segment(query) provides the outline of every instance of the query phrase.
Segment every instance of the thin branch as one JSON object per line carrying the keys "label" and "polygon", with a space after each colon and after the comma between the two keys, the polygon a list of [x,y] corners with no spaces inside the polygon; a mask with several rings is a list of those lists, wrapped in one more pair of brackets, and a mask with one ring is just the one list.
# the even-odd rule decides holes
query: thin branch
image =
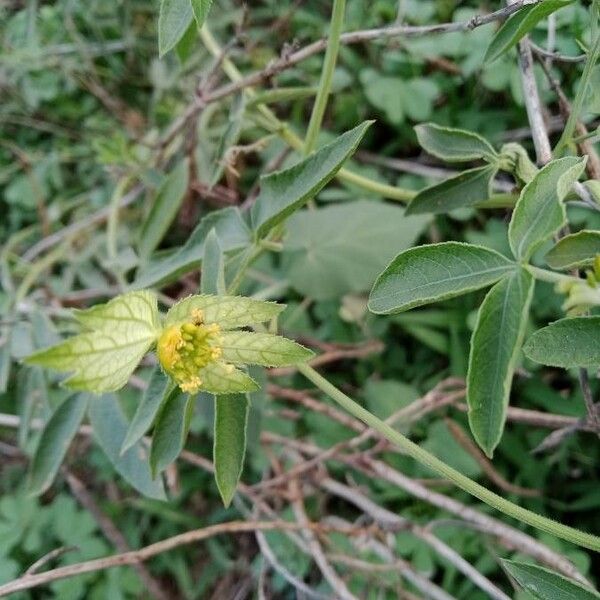
{"label": "thin branch", "polygon": [[594,402],[589,382],[588,370],[584,368],[579,368],[579,380],[586,408],[588,424],[600,435],[600,415],[597,407]]}

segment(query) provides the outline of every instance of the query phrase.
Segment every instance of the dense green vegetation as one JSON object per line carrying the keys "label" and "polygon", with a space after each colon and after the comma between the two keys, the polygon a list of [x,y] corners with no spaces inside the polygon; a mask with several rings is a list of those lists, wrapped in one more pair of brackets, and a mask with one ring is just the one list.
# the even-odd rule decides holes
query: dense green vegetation
{"label": "dense green vegetation", "polygon": [[[13,0],[0,6],[0,487],[0,592],[16,598],[347,598],[528,599],[597,598],[600,546],[598,512],[600,317],[600,162],[597,151],[600,104],[600,25],[598,0],[542,0],[509,4],[446,0],[300,0],[241,2],[218,0],[44,2]],[[84,574],[56,569],[103,557]],[[143,548],[118,564],[110,556]]]}

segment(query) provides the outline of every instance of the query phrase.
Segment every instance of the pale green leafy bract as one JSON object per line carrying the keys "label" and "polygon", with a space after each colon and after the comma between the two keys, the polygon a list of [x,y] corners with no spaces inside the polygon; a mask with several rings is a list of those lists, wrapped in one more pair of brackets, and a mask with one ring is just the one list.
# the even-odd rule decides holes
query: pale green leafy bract
{"label": "pale green leafy bract", "polygon": [[183,37],[194,18],[194,13],[192,9],[192,4],[190,0],[161,0],[158,23],[158,36],[159,54],[161,57],[175,46]]}
{"label": "pale green leafy bract", "polygon": [[501,437],[504,427],[514,368],[522,343],[534,286],[534,279],[526,270],[520,269],[497,283],[488,293],[479,310],[477,322],[472,336],[467,381],[467,401],[469,408],[469,421],[472,432],[478,444],[490,458]]}
{"label": "pale green leafy bract", "polygon": [[242,472],[246,448],[247,428],[249,409],[249,400],[245,394],[236,394],[227,396],[216,396],[215,401],[214,446],[213,450],[215,470],[215,479],[225,507],[229,507]]}
{"label": "pale green leafy bract", "polygon": [[84,417],[88,402],[88,396],[84,394],[76,394],[63,401],[54,412],[45,426],[33,457],[29,473],[28,487],[31,494],[39,495],[45,492],[51,485],[62,462],[71,442],[75,436]]}
{"label": "pale green leafy bract", "polygon": [[415,196],[407,207],[406,214],[411,215],[427,213],[445,213],[459,208],[468,207],[487,200],[491,194],[491,184],[498,170],[495,164],[485,166],[467,170],[442,182],[423,189]]}
{"label": "pale green leafy bract", "polygon": [[480,159],[484,159],[491,163],[495,162],[498,158],[498,154],[487,140],[476,133],[460,129],[440,126],[434,123],[419,124],[414,128],[420,145],[430,154],[448,162],[466,162]]}
{"label": "pale green leafy bract", "polygon": [[484,62],[490,62],[496,59],[515,45],[536,26],[538,22],[560,9],[572,3],[574,0],[546,0],[530,6],[526,6],[510,17],[502,26],[495,35],[490,44],[486,52]]}
{"label": "pale green leafy bract", "polygon": [[261,192],[252,209],[252,226],[258,236],[262,238],[274,227],[283,221],[318,193],[335,175],[349,157],[353,154],[372,122],[368,121],[341,135],[333,142],[319,149],[315,153],[288,169],[265,176],[261,178]]}
{"label": "pale green leafy bract", "polygon": [[568,192],[585,168],[586,160],[574,157],[568,157],[552,161],[539,171],[535,177],[523,188],[512,216],[509,228],[509,242],[514,255],[518,260],[528,260],[539,245],[544,242],[564,225],[566,218],[565,207],[563,201]]}
{"label": "pale green leafy bract", "polygon": [[106,304],[75,313],[77,320],[87,329],[91,330],[68,339],[57,345],[30,355],[24,362],[73,374],[63,382],[65,386],[73,389],[98,393],[118,390],[125,385],[141,359],[145,355],[156,340],[159,334],[157,300],[153,293],[145,291],[127,293],[112,300]]}
{"label": "pale green leafy bract", "polygon": [[491,285],[506,275],[515,270],[516,265],[495,251],[479,246],[457,242],[445,242],[412,248],[398,255],[378,278],[371,292],[369,300],[369,309],[376,314],[389,314],[453,297]]}
{"label": "pale green leafy bract", "polygon": [[268,334],[243,331],[230,331],[222,334],[220,346],[223,352],[222,359],[235,364],[253,364],[273,367],[293,364],[306,361],[313,356],[313,352],[299,344],[284,337]]}
{"label": "pale green leafy bract", "polygon": [[600,231],[590,230],[584,230],[577,233],[565,236],[545,255],[545,260],[551,268],[564,270],[582,266],[591,265],[594,261],[595,257],[600,254]]}
{"label": "pale green leafy bract", "polygon": [[249,392],[257,390],[259,386],[249,375],[239,369],[235,368],[231,365],[225,365],[218,362],[214,362],[199,370],[199,375],[202,381],[202,390],[216,395]]}
{"label": "pale green leafy bract", "polygon": [[527,357],[536,362],[546,365],[567,368],[581,367],[596,368],[600,366],[600,316],[582,317],[561,319],[535,332],[527,341],[524,347],[524,351]]}
{"label": "pale green leafy bract", "polygon": [[538,600],[600,600],[600,594],[595,590],[547,569],[535,565],[522,563],[502,559],[503,566],[519,585]]}
{"label": "pale green leafy bract", "polygon": [[278,315],[285,309],[285,305],[272,302],[260,301],[245,297],[231,296],[195,295],[186,298],[177,303],[168,311],[165,321],[166,326],[181,323],[191,320],[193,309],[200,309],[203,313],[205,323],[216,323],[223,329],[232,329],[262,323],[270,320]]}

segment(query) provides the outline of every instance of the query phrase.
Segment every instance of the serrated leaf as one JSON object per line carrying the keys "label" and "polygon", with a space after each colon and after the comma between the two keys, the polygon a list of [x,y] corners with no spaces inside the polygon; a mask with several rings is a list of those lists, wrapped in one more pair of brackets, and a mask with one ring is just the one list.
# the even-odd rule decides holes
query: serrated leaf
{"label": "serrated leaf", "polygon": [[189,168],[187,159],[182,159],[173,169],[164,180],[152,202],[152,207],[142,226],[139,237],[139,251],[142,258],[147,259],[158,246],[174,220],[181,206],[188,188],[189,174]]}
{"label": "serrated leaf", "polygon": [[206,19],[210,10],[213,0],[191,0],[192,10],[198,27],[201,28]]}
{"label": "serrated leaf", "polygon": [[80,426],[86,411],[89,396],[85,394],[76,394],[63,401],[54,412],[45,426],[33,457],[29,472],[28,485],[29,492],[34,495],[39,495],[45,492],[51,485],[65,456],[68,449]]}
{"label": "serrated leaf", "polygon": [[370,310],[377,314],[390,314],[407,310],[411,308],[454,297],[491,285],[515,269],[516,265],[497,252],[480,246],[456,242],[446,242],[412,248],[398,255],[378,278],[371,292],[368,305]]}
{"label": "serrated leaf", "polygon": [[572,3],[574,0],[546,0],[530,6],[526,6],[522,8],[505,22],[494,36],[488,47],[484,58],[484,62],[490,62],[495,60],[515,45],[536,26],[538,22],[560,9]]}
{"label": "serrated leaf", "polygon": [[215,480],[225,507],[229,506],[242,473],[246,448],[248,415],[249,411],[249,400],[245,394],[236,394],[227,396],[215,396],[215,405],[214,446],[213,452],[215,471]]}
{"label": "serrated leaf", "polygon": [[209,233],[205,241],[203,254],[204,258],[202,268],[200,286],[200,290],[202,294],[224,294],[226,289],[224,267],[224,256],[219,239],[214,228]]}
{"label": "serrated leaf", "polygon": [[460,129],[440,126],[434,123],[424,123],[414,127],[419,143],[429,154],[448,162],[465,162],[480,159],[484,159],[491,163],[498,161],[498,154],[487,140],[478,134],[473,132]]}
{"label": "serrated leaf", "polygon": [[490,458],[501,438],[504,427],[509,397],[515,365],[522,343],[534,286],[534,279],[526,270],[521,269],[497,283],[488,293],[479,310],[477,322],[472,336],[467,379],[467,401],[469,408],[469,421],[472,432],[478,444]]}
{"label": "serrated leaf", "polygon": [[548,265],[555,269],[567,270],[593,264],[595,257],[600,254],[600,231],[588,230],[584,230],[577,233],[565,236],[545,255],[545,259]]}
{"label": "serrated leaf", "polygon": [[167,52],[176,46],[186,32],[194,17],[194,14],[190,0],[161,0],[159,13],[158,26],[158,34],[159,56],[161,57]]}
{"label": "serrated leaf", "polygon": [[460,208],[469,207],[488,199],[491,194],[491,184],[498,170],[498,166],[494,164],[467,170],[442,182],[423,189],[412,199],[406,210],[406,215],[412,215],[428,213],[445,213]]}
{"label": "serrated leaf", "polygon": [[368,121],[338,137],[335,141],[321,148],[313,154],[292,167],[261,178],[261,192],[252,209],[252,225],[258,237],[263,237],[274,227],[283,221],[317,194],[335,175],[349,157],[353,154],[372,122]]}
{"label": "serrated leaf", "polygon": [[528,260],[539,245],[545,241],[564,225],[566,218],[565,208],[563,200],[568,192],[585,168],[586,160],[573,157],[568,157],[552,161],[542,168],[532,180],[523,188],[514,210],[509,227],[509,242],[514,255],[518,260]]}
{"label": "serrated leaf", "polygon": [[161,472],[176,460],[183,448],[187,437],[194,407],[195,397],[183,393],[175,387],[164,401],[157,416],[153,432],[150,453],[150,468],[154,476]]}
{"label": "serrated leaf", "polygon": [[62,384],[72,389],[99,393],[118,390],[125,385],[141,359],[154,343],[158,335],[158,312],[155,295],[149,292],[133,292],[117,297],[106,304],[97,306],[86,311],[78,311],[75,316],[83,326],[95,330],[72,337],[53,347],[36,352],[25,359],[26,363],[53,369],[62,372],[73,373]]}
{"label": "serrated leaf", "polygon": [[297,291],[316,300],[327,300],[340,297],[348,293],[363,292],[371,288],[377,276],[395,255],[412,245],[430,221],[428,216],[406,217],[404,209],[396,205],[365,200],[359,200],[311,210],[302,210],[292,216],[286,225],[287,235],[283,256],[282,269],[290,283]]}
{"label": "serrated leaf", "polygon": [[214,362],[199,370],[199,375],[202,382],[202,390],[216,395],[241,393],[254,391],[258,389],[257,383],[248,375],[244,372],[229,365],[218,362]]}
{"label": "serrated leaf", "polygon": [[579,583],[547,569],[535,565],[516,562],[503,559],[502,563],[504,567],[520,586],[539,600],[600,600],[600,594],[594,589],[583,586]]}
{"label": "serrated leaf", "polygon": [[200,266],[202,262],[204,245],[207,236],[213,228],[220,240],[223,252],[234,252],[246,248],[251,242],[251,232],[237,207],[229,207],[224,209],[212,212],[202,219],[199,224],[190,235],[184,246],[165,257],[150,263],[138,275],[136,281],[132,284],[132,288],[139,289],[163,284],[176,279]]}
{"label": "serrated leaf", "polygon": [[221,334],[220,346],[223,352],[222,357],[224,361],[239,364],[253,364],[272,367],[296,364],[308,360],[314,355],[312,351],[297,343],[281,336],[243,331],[231,331]]}
{"label": "serrated leaf", "polygon": [[166,497],[161,479],[153,480],[148,462],[149,452],[145,444],[139,441],[132,445],[126,452],[121,453],[127,430],[127,423],[117,398],[114,394],[105,394],[98,398],[94,398],[90,405],[89,415],[95,439],[118,473],[134,488],[146,497],[164,500]]}
{"label": "serrated leaf", "polygon": [[193,309],[199,309],[203,312],[204,322],[209,323],[217,323],[223,330],[232,329],[262,323],[270,320],[278,315],[285,309],[285,305],[272,302],[255,300],[247,297],[237,296],[193,295],[182,300],[173,306],[166,315],[165,326],[190,321]]}
{"label": "serrated leaf", "polygon": [[536,362],[546,365],[565,368],[583,367],[594,368],[600,366],[600,317],[581,317],[561,319],[535,332],[527,341],[523,348],[527,357]]}
{"label": "serrated leaf", "polygon": [[151,426],[154,421],[162,403],[167,397],[173,387],[172,381],[165,375],[160,367],[156,367],[151,374],[148,386],[144,392],[140,401],[137,406],[136,411],[126,433],[120,453],[124,453],[144,436]]}

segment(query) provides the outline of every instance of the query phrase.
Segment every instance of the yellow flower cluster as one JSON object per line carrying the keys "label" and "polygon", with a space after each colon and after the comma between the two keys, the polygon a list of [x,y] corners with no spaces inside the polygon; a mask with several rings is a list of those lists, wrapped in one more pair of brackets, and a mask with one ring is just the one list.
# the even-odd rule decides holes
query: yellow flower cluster
{"label": "yellow flower cluster", "polygon": [[205,325],[202,310],[196,309],[192,313],[192,321],[169,327],[162,333],[157,343],[157,352],[160,363],[164,369],[178,384],[182,391],[192,394],[198,393],[201,389],[202,381],[198,372],[204,367],[220,358],[222,354],[220,333],[222,329],[216,324]]}

